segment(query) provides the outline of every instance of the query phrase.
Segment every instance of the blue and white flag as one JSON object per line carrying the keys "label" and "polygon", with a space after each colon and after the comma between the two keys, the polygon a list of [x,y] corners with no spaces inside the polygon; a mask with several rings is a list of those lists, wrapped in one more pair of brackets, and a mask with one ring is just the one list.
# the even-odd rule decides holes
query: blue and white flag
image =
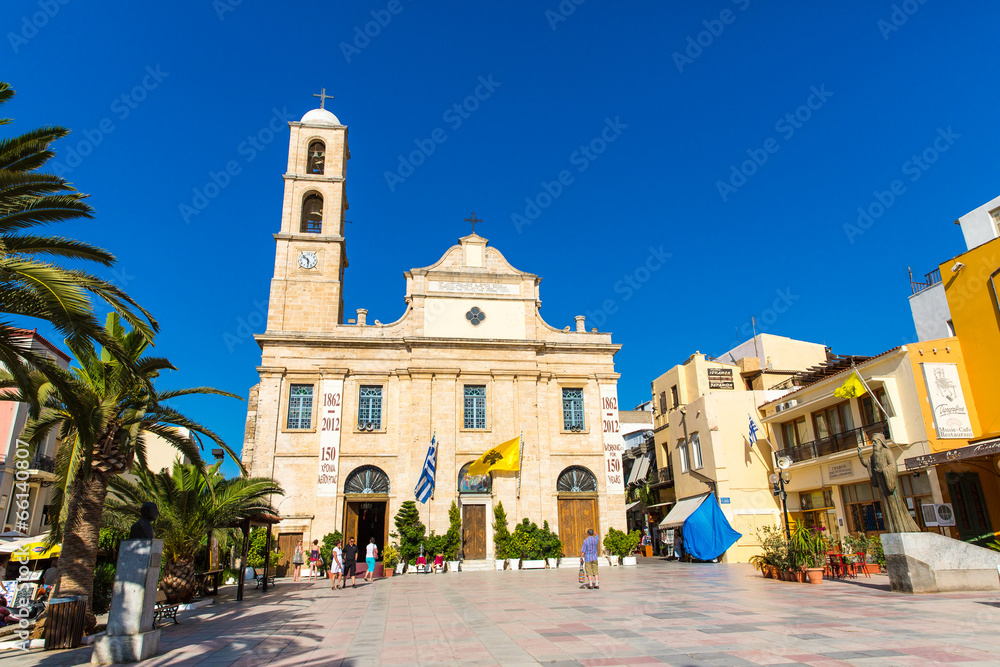
{"label": "blue and white flag", "polygon": [[755,444],[759,438],[757,434],[758,430],[756,423],[754,421],[752,415],[749,418],[749,440],[751,444]]}
{"label": "blue and white flag", "polygon": [[417,500],[422,503],[426,503],[432,496],[435,486],[436,450],[435,440],[437,436],[433,436],[428,450],[422,472],[415,489],[415,495]]}

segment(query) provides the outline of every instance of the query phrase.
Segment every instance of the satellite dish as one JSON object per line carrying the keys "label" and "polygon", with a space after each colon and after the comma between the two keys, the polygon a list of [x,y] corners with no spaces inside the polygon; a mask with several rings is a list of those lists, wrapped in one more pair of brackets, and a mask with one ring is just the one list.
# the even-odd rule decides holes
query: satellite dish
{"label": "satellite dish", "polygon": [[781,470],[785,470],[789,468],[793,461],[787,456],[783,456],[778,459],[777,464]]}

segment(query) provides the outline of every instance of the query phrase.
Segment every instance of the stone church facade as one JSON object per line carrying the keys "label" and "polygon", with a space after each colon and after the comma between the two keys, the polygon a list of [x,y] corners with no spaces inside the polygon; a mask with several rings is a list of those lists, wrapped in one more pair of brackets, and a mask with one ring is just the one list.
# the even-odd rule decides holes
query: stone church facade
{"label": "stone church facade", "polygon": [[[539,277],[514,268],[486,239],[472,233],[444,252],[437,263],[405,272],[405,311],[395,323],[368,323],[365,309],[344,324],[343,287],[347,262],[345,243],[347,129],[330,111],[317,108],[292,124],[281,227],[275,235],[276,251],[266,331],[256,337],[262,351],[259,382],[250,392],[243,460],[252,475],[273,476],[285,488],[285,496],[275,502],[282,520],[275,529],[287,562],[298,539],[312,540],[338,529],[365,544],[372,535],[381,549],[391,538],[392,520],[403,501],[412,500],[432,436],[437,444],[436,490],[430,502],[418,505],[425,525],[439,534],[447,530],[450,503],[457,500],[463,512],[463,552],[467,560],[493,558],[492,525],[494,503],[502,501],[512,528],[523,516],[560,532],[566,555],[577,554],[586,529],[626,528],[614,356],[619,348],[608,333],[586,331],[583,317],[576,317],[576,327],[554,328],[540,317]],[[462,469],[491,447],[522,434],[522,471],[471,478]]]}

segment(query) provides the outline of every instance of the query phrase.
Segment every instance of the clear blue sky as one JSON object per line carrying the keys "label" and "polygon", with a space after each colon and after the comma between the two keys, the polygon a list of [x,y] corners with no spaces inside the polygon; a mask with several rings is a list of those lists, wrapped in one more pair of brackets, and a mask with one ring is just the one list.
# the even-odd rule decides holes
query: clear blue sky
{"label": "clear blue sky", "polygon": [[[920,275],[964,249],[954,219],[1000,193],[998,166],[996,3],[906,2],[893,17],[894,2],[785,3],[773,8],[758,0],[571,4],[548,2],[268,2],[204,0],[162,3],[6,2],[2,69],[19,94],[3,111],[18,131],[53,122],[75,130],[59,147],[62,163],[74,148],[87,153],[67,176],[92,199],[97,221],[60,226],[56,231],[106,246],[120,258],[118,281],[162,322],[157,350],[181,369],[163,381],[169,386],[214,385],[242,395],[255,383],[260,354],[246,327],[263,331],[256,303],[267,303],[287,150],[287,125],[257,151],[242,143],[269,126],[275,108],[298,120],[323,85],[337,98],[327,104],[350,129],[347,313],[366,306],[370,320],[394,321],[403,311],[403,270],[430,264],[470,229],[462,220],[473,208],[485,222],[478,230],[517,267],[542,276],[543,317],[561,328],[614,302],[604,325],[624,347],[616,359],[623,405],[647,399],[651,379],[697,350],[716,355],[743,339],[752,315],[770,332],[825,343],[839,353],[873,354],[916,337],[908,309],[907,265]],[[179,406],[241,447],[246,406],[231,399],[191,399]],[[447,138],[405,180],[390,187],[385,175],[439,127]],[[187,222],[180,211],[231,160],[241,171]],[[849,236],[844,228],[898,179],[898,195],[862,234]],[[512,222],[565,169],[568,184],[528,226]],[[467,119],[444,113],[476,91],[479,77],[500,83]],[[600,137],[608,119],[618,125],[600,154],[577,152]],[[651,247],[672,255],[657,271],[644,273]],[[375,13],[386,25],[353,45]],[[744,183],[730,173],[756,155]],[[934,163],[906,164],[929,148]]]}

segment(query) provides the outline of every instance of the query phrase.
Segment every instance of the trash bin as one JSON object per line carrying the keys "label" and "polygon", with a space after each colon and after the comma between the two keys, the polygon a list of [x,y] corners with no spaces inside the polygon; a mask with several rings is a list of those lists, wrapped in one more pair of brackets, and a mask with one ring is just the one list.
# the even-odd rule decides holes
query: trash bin
{"label": "trash bin", "polygon": [[50,599],[46,607],[45,634],[44,650],[76,648],[81,645],[86,615],[86,596],[75,596]]}

